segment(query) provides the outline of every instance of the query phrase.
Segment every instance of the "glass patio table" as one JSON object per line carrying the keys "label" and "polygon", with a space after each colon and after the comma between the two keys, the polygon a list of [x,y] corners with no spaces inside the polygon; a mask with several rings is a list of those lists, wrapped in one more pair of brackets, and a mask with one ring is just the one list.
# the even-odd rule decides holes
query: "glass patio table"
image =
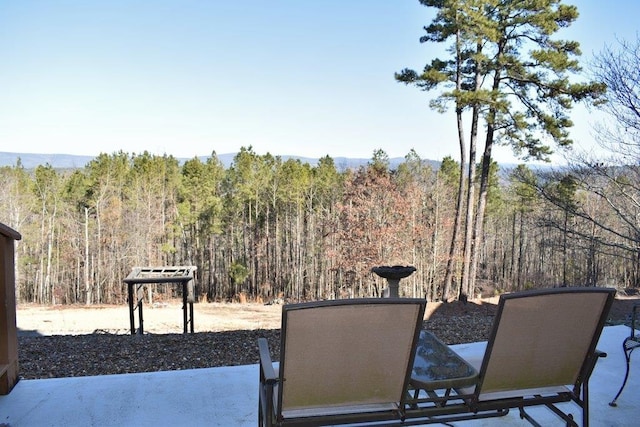
{"label": "glass patio table", "polygon": [[[427,331],[421,331],[417,347],[411,378],[410,385],[416,392],[414,397],[417,398],[419,390],[425,390],[430,397],[437,400],[448,399],[451,391],[475,385],[478,379],[478,374],[475,368],[463,359],[434,335]],[[435,390],[445,390],[444,396],[435,395]]]}

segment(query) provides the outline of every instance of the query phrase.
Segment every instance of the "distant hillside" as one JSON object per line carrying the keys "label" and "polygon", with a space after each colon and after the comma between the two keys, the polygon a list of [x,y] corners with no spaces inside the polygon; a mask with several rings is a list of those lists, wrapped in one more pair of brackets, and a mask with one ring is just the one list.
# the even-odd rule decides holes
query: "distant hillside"
{"label": "distant hillside", "polygon": [[[0,167],[5,166],[15,166],[19,158],[24,169],[33,169],[38,166],[48,164],[57,169],[69,169],[82,168],[88,164],[94,157],[90,156],[86,156],[63,154],[44,154],[22,153],[0,152]],[[348,169],[356,169],[369,163],[371,159],[339,157],[334,157],[333,159],[337,169],[341,171]],[[287,155],[280,156],[283,160],[294,159],[298,159],[302,162],[315,166],[318,164],[319,159]],[[227,169],[232,163],[237,153],[218,154],[219,159]],[[395,169],[404,161],[403,157],[389,159],[390,168]],[[439,167],[440,162],[431,160],[426,160],[434,169]],[[190,159],[182,158],[177,158],[181,163]],[[201,155],[200,159],[204,161],[209,157]]]}
{"label": "distant hillside", "polygon": [[0,166],[15,166],[19,159],[22,165],[25,169],[32,169],[40,165],[44,165],[48,164],[55,168],[66,169],[81,168],[94,158],[91,156],[86,156],[62,154],[44,154],[20,153],[0,152]]}

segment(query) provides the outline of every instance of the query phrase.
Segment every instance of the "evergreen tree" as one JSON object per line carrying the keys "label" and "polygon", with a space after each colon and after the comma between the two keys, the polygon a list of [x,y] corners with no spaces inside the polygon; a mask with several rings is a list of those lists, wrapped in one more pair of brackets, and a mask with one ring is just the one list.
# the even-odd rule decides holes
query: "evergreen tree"
{"label": "evergreen tree", "polygon": [[[552,39],[553,34],[577,20],[578,12],[575,6],[565,5],[559,0],[517,1],[507,0],[420,0],[423,5],[437,9],[437,15],[431,24],[425,27],[426,34],[419,41],[441,43],[453,39],[450,51],[453,58],[432,60],[420,73],[407,68],[396,74],[396,79],[407,84],[413,84],[424,90],[444,89],[432,103],[433,108],[443,111],[451,100],[455,105],[460,147],[464,146],[462,126],[463,113],[468,112],[471,120],[469,142],[469,164],[467,192],[467,216],[465,230],[464,264],[461,293],[469,296],[474,292],[478,250],[483,234],[483,227],[494,144],[504,144],[512,147],[515,153],[526,158],[547,159],[552,152],[551,141],[560,146],[570,146],[569,129],[573,124],[567,115],[576,101],[597,101],[605,89],[603,84],[592,82],[572,83],[570,77],[581,70],[576,58],[581,54],[578,42]],[[481,121],[484,125],[485,139],[477,202],[474,195],[475,157]]]}

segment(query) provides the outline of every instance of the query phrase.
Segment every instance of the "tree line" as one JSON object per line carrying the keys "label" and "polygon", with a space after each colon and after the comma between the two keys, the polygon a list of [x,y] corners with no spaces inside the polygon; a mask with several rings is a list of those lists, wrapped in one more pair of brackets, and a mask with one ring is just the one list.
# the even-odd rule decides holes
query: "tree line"
{"label": "tree line", "polygon": [[[446,157],[436,171],[412,150],[398,168],[391,171],[386,153],[377,149],[367,167],[339,172],[330,156],[322,158],[316,166],[271,155],[258,155],[250,147],[241,149],[229,168],[224,168],[214,153],[205,161],[195,158],[181,164],[171,156],[123,153],[101,154],[80,170],[56,170],[47,164],[28,171],[19,165],[1,168],[0,221],[19,231],[24,237],[17,244],[17,297],[19,302],[62,304],[124,303],[127,289],[123,282],[134,266],[197,265],[196,287],[199,298],[227,301],[242,298],[260,301],[279,299],[292,301],[381,295],[386,282],[372,273],[370,268],[381,265],[414,265],[418,271],[401,282],[401,294],[436,299],[446,298],[443,287],[457,200],[460,164]],[[579,204],[612,226],[624,227],[624,218],[613,218],[605,208],[606,200],[592,196],[573,181],[552,179],[550,172],[538,172],[523,165],[502,173],[494,163],[478,270],[479,289],[513,290],[556,285],[612,285],[620,287],[638,287],[638,248],[619,236],[605,246],[600,234],[570,207]],[[454,278],[459,278],[465,261],[456,253]],[[621,169],[616,183],[623,175],[638,182],[631,170]],[[454,279],[454,289],[460,291],[459,279]],[[592,173],[591,181],[601,179]]]}
{"label": "tree line", "polygon": [[[442,90],[429,105],[442,113],[453,105],[461,162],[446,157],[435,171],[412,150],[394,171],[384,150],[375,150],[368,166],[340,172],[328,155],[315,166],[242,148],[229,168],[224,168],[214,153],[204,162],[196,158],[180,164],[174,157],[124,153],[102,154],[81,169],[60,172],[46,164],[28,172],[18,164],[0,169],[2,184],[0,221],[20,231],[26,239],[18,244],[18,299],[43,303],[108,303],[124,301],[122,280],[134,266],[197,265],[198,294],[209,299],[302,300],[380,295],[385,283],[370,272],[375,265],[413,264],[418,271],[401,282],[402,294],[447,300],[474,296],[481,290],[509,291],[543,286],[602,285],[637,289],[640,278],[640,59],[640,42],[620,41],[617,47],[609,46],[593,59],[587,79],[577,59],[581,54],[578,42],[553,38],[578,18],[578,9],[559,0],[516,2],[501,0],[419,0],[436,13],[419,42],[448,44],[446,57],[432,59],[420,72],[406,68],[395,74],[396,81],[427,91]],[[598,155],[572,150],[570,111],[578,101],[603,111],[610,120],[597,128]],[[507,145],[523,159],[548,160],[554,144],[570,153],[566,167],[535,169],[522,165],[507,171],[498,168],[491,154],[495,144]]]}

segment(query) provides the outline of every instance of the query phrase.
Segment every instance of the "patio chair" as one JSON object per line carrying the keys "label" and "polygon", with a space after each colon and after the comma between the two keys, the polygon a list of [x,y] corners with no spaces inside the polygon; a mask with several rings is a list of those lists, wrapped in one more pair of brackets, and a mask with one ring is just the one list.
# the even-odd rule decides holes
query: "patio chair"
{"label": "patio chair", "polygon": [[617,400],[625,387],[630,373],[631,354],[636,348],[640,347],[640,335],[636,330],[636,317],[640,304],[634,304],[632,308],[630,337],[625,338],[622,345],[626,363],[626,370],[622,385],[612,401],[608,404],[615,408],[617,405]]}
{"label": "patio chair", "polygon": [[408,397],[407,391],[415,353],[415,348],[423,320],[426,301],[421,299],[351,299],[295,304],[283,306],[279,365],[273,365],[267,341],[262,338],[258,340],[260,359],[259,409],[259,425],[331,425],[386,420],[401,421]]}
{"label": "patio chair", "polygon": [[[539,426],[524,408],[543,405],[550,409],[570,426],[578,426],[571,415],[556,404],[574,401],[582,412],[582,426],[588,426],[589,420],[588,382],[598,358],[607,355],[595,349],[615,296],[615,289],[593,288],[560,288],[502,295],[499,301],[496,316],[482,360],[466,361],[479,370],[474,386],[463,386],[469,383],[469,377],[461,378],[466,382],[460,387],[454,379],[448,381],[444,393],[431,389],[430,382],[423,380],[415,373],[412,386],[420,391],[413,406],[404,415],[412,424],[445,422],[505,415],[510,409],[519,408],[521,418]],[[436,383],[438,388],[443,388],[441,381]]]}

